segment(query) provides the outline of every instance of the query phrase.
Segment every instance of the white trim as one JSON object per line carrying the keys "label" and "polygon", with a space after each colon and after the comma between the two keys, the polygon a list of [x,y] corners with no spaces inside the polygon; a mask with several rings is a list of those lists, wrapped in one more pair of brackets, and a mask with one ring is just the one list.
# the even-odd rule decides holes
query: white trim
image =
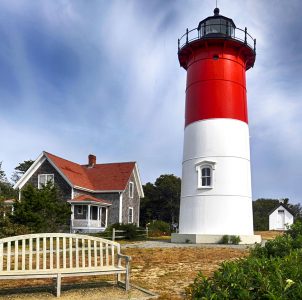
{"label": "white trim", "polygon": [[71,204],[72,205],[86,205],[91,204],[99,206],[106,207],[113,205],[109,203],[105,203],[94,201],[82,200],[84,201],[74,200],[68,200],[67,202]]}
{"label": "white trim", "polygon": [[73,186],[74,190],[75,189],[86,191],[93,193],[119,193],[124,191],[122,190],[93,190],[85,188],[78,186]]}
{"label": "white trim", "polygon": [[137,163],[135,163],[134,172],[133,171],[135,181],[138,191],[139,197],[142,198],[144,197],[144,193],[140,177],[140,174],[139,169]]}
{"label": "white trim", "polygon": [[122,216],[123,202],[123,195],[124,194],[120,193],[119,202],[119,223],[122,223]]}
{"label": "white trim", "polygon": [[[127,217],[128,221],[128,224],[133,224],[134,216],[134,211],[133,207],[128,207],[128,219]],[[132,212],[131,217],[131,221],[129,221],[130,213],[131,210]]]}
{"label": "white trim", "polygon": [[45,155],[44,157],[44,152],[42,152],[39,156],[34,162],[31,166],[20,178],[15,184],[13,187],[15,189],[19,188],[21,190],[22,188],[39,167],[43,164],[46,159]]}

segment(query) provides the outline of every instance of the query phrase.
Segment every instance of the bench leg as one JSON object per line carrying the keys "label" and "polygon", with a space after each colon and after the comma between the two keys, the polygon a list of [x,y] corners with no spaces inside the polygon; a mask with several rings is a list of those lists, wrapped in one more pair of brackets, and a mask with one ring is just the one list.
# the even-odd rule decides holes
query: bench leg
{"label": "bench leg", "polygon": [[57,297],[60,297],[61,293],[61,275],[59,272],[57,275]]}
{"label": "bench leg", "polygon": [[130,280],[130,277],[129,269],[128,265],[126,269],[125,280],[125,287],[126,291],[128,291],[130,287],[130,282],[129,284]]}
{"label": "bench leg", "polygon": [[121,283],[121,274],[116,274],[116,279],[117,285],[120,281]]}

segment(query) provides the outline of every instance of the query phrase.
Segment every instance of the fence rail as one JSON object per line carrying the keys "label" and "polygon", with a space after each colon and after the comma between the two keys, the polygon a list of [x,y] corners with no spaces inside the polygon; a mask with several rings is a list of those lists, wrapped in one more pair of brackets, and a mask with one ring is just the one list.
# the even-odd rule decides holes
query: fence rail
{"label": "fence rail", "polygon": [[[124,239],[128,236],[126,236],[127,231],[113,228],[112,231],[107,233],[105,231],[102,235],[103,238],[109,239],[113,241],[118,240]],[[146,238],[146,240],[149,236],[149,232],[148,228],[144,228],[146,229],[136,229],[137,234],[136,235],[137,238]]]}

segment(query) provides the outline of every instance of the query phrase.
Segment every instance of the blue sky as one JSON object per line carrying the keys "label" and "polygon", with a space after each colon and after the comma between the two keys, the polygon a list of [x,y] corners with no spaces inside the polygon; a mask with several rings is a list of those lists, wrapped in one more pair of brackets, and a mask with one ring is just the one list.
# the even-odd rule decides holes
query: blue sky
{"label": "blue sky", "polygon": [[[181,174],[186,72],[179,67],[177,56],[177,38],[184,33],[186,28],[195,28],[201,20],[212,14],[215,0],[109,0],[88,1],[46,0],[42,1],[26,0],[1,0],[0,5],[0,134],[1,138],[0,159],[9,178],[17,163],[30,159],[34,159],[44,150],[79,163],[86,163],[88,153],[96,154],[98,163],[134,160],[138,162],[143,182],[154,181],[160,174]],[[288,197],[294,203],[302,200],[302,103],[301,99],[302,86],[301,71],[302,67],[301,2],[297,0],[284,1],[278,0],[231,0],[219,0],[220,13],[233,19],[236,25],[241,28],[247,27],[249,32],[257,39],[257,56],[255,67],[247,72],[247,80],[252,162],[253,198],[265,197],[280,198]]]}

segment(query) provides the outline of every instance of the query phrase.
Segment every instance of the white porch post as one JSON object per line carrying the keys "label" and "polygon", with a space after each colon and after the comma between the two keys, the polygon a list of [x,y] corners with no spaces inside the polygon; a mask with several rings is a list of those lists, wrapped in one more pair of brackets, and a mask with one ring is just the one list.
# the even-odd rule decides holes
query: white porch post
{"label": "white porch post", "polygon": [[97,215],[98,227],[100,227],[100,207],[98,207],[97,211]]}
{"label": "white porch post", "polygon": [[106,212],[105,225],[105,229],[107,227],[108,217],[108,207],[106,207]]}
{"label": "white porch post", "polygon": [[88,221],[88,227],[90,227],[90,209],[91,205],[89,203],[88,208],[88,213],[87,211],[88,215],[88,219],[87,217]]}
{"label": "white porch post", "polygon": [[74,216],[74,204],[71,204],[71,218],[70,231],[72,234],[73,230]]}

